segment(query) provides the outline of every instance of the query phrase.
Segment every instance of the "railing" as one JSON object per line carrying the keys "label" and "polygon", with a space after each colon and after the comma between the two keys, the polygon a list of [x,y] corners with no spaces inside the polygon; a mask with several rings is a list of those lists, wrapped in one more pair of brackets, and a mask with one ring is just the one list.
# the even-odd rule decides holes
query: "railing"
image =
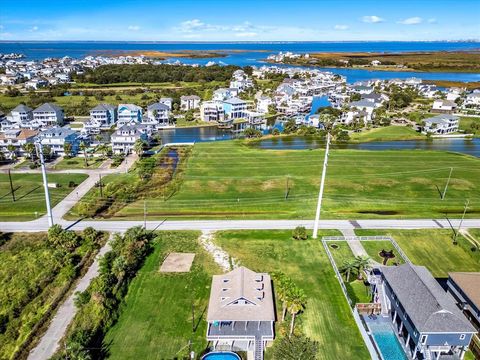
{"label": "railing", "polygon": [[473,337],[469,347],[473,354],[475,358],[476,359],[480,359],[480,339],[478,335],[476,333]]}
{"label": "railing", "polygon": [[341,288],[346,299],[350,307],[351,309],[352,307],[352,302],[348,295],[348,293],[339,271],[329,249],[328,250],[327,241],[329,240],[325,240],[324,241],[325,237],[322,238],[322,243],[324,247],[330,262],[333,268],[338,281],[339,281]]}

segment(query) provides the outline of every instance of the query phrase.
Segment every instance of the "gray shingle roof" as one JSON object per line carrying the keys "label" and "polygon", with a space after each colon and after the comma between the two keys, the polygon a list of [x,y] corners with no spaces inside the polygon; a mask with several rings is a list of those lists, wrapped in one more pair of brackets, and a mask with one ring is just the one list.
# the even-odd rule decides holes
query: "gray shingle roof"
{"label": "gray shingle roof", "polygon": [[116,107],[110,104],[100,104],[96,106],[90,111],[111,111],[117,108]]}
{"label": "gray shingle roof", "polygon": [[55,104],[49,103],[45,103],[41,105],[34,110],[33,109],[34,114],[36,112],[53,112],[62,111],[62,109],[58,106]]}
{"label": "gray shingle roof", "polygon": [[232,104],[245,104],[246,102],[247,101],[234,97],[232,98],[230,98],[224,101],[225,103]]}
{"label": "gray shingle roof", "polygon": [[170,110],[169,106],[166,105],[162,103],[158,102],[159,103],[156,103],[149,105],[147,109],[150,110]]}
{"label": "gray shingle roof", "polygon": [[408,264],[395,267],[382,267],[381,270],[386,280],[397,296],[399,301],[402,305],[418,331],[423,333],[440,332],[471,333],[476,331],[458,308],[451,297],[443,289],[435,279],[425,267]]}
{"label": "gray shingle roof", "polygon": [[29,112],[33,110],[29,107],[25,105],[21,104],[19,104],[19,105],[15,107],[12,111],[13,112]]}

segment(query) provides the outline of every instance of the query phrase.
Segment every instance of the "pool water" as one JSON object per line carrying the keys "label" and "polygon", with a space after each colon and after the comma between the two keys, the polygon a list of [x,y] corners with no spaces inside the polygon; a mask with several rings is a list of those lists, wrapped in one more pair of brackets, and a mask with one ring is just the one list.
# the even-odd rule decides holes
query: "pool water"
{"label": "pool water", "polygon": [[378,346],[383,358],[386,360],[406,360],[408,359],[391,326],[390,322],[380,318],[377,318],[377,320],[368,320],[367,323]]}
{"label": "pool water", "polygon": [[240,360],[240,358],[237,354],[230,352],[211,352],[202,357],[202,360]]}

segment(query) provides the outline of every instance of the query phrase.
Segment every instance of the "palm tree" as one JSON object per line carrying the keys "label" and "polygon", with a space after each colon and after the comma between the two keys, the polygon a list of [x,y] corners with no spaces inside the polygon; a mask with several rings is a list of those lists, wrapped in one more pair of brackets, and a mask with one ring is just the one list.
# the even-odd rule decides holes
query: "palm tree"
{"label": "palm tree", "polygon": [[81,141],[80,144],[80,150],[84,151],[83,152],[85,164],[86,167],[90,166],[88,165],[87,152],[87,148],[88,148],[85,142],[83,141]]}
{"label": "palm tree", "polygon": [[281,273],[276,275],[275,284],[275,289],[279,299],[282,303],[282,317],[281,321],[284,322],[286,314],[291,291],[293,287],[293,283],[290,278],[288,278],[285,274]]}
{"label": "palm tree", "polygon": [[294,328],[295,319],[297,314],[304,309],[307,301],[306,297],[303,291],[304,290],[302,290],[298,288],[293,288],[291,294],[291,299],[289,303],[289,310],[292,316],[291,320],[290,329],[290,336],[293,334]]}
{"label": "palm tree", "polygon": [[142,156],[146,145],[144,141],[141,139],[137,139],[134,145],[134,149],[135,153],[141,157]]}
{"label": "palm tree", "polygon": [[10,159],[13,160],[14,160],[14,159],[16,155],[16,147],[14,145],[10,144],[8,145],[7,146],[7,151],[9,151],[10,155]]}
{"label": "palm tree", "polygon": [[27,153],[29,158],[32,160],[33,160],[35,152],[35,145],[32,143],[27,143],[22,146],[23,150]]}
{"label": "palm tree", "polygon": [[362,274],[365,270],[365,269],[369,268],[370,262],[370,258],[367,256],[361,257],[363,256],[356,256],[354,262],[358,271],[358,278],[359,280],[362,279]]}
{"label": "palm tree", "polygon": [[356,262],[352,260],[348,261],[345,261],[341,268],[338,270],[343,274],[344,274],[346,278],[346,282],[349,282],[350,278],[350,276],[352,273],[356,273],[358,271]]}
{"label": "palm tree", "polygon": [[63,147],[64,151],[66,157],[70,157],[72,152],[72,144],[67,142],[65,142]]}

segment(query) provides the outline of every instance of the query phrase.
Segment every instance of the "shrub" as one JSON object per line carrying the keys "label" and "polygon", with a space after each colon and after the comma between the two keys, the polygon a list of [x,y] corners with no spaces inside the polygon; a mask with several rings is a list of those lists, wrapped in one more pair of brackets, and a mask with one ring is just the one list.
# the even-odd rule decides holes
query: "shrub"
{"label": "shrub", "polygon": [[308,235],[305,227],[303,226],[297,226],[293,231],[292,235],[293,239],[298,240],[306,240],[308,237]]}

